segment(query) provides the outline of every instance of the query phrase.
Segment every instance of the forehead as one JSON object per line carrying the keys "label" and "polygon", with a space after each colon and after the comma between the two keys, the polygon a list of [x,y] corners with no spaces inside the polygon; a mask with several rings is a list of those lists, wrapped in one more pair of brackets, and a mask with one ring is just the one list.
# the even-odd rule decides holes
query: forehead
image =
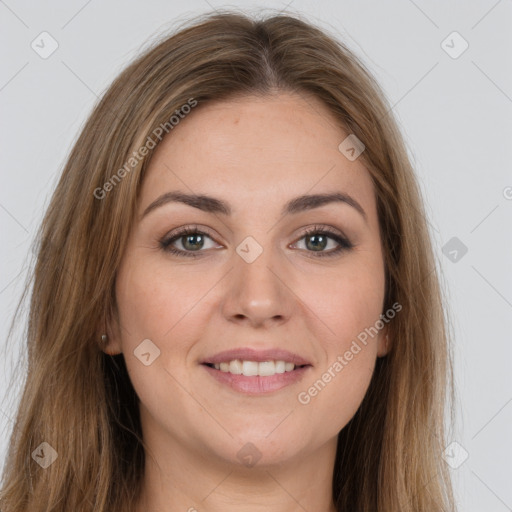
{"label": "forehead", "polygon": [[200,105],[176,125],[157,147],[143,183],[141,206],[168,190],[211,194],[228,199],[236,214],[237,208],[261,202],[267,206],[273,197],[281,206],[287,198],[301,194],[339,191],[355,195],[370,211],[374,208],[373,185],[370,176],[361,159],[350,161],[338,149],[339,144],[349,135],[323,103],[313,96],[290,93],[281,93],[271,96],[248,96]]}

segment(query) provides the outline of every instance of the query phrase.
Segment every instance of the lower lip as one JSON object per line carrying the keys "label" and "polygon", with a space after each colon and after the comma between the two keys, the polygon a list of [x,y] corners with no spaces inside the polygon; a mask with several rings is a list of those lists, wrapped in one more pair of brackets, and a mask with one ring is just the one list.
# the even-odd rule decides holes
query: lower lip
{"label": "lower lip", "polygon": [[251,376],[237,375],[215,369],[203,364],[202,365],[211,376],[221,383],[226,385],[239,392],[249,394],[264,394],[279,390],[287,386],[297,382],[303,378],[304,374],[312,367],[308,366],[301,367],[289,372],[285,372],[281,374],[275,374],[271,376]]}

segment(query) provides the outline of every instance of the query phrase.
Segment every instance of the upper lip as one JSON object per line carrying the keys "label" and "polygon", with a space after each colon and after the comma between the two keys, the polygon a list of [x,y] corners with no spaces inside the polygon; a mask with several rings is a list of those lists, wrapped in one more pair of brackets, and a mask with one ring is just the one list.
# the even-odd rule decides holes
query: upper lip
{"label": "upper lip", "polygon": [[271,361],[282,361],[294,363],[297,366],[310,365],[311,363],[300,356],[294,353],[281,349],[274,349],[258,350],[250,348],[238,348],[220,352],[201,361],[201,364],[218,364],[222,362],[228,362],[236,359],[240,360],[260,362]]}

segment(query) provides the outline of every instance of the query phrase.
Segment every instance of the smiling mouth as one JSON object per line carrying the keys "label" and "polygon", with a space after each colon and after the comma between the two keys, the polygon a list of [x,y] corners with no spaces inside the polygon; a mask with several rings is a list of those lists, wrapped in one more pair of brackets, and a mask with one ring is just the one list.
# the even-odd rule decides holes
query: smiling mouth
{"label": "smiling mouth", "polygon": [[227,373],[233,375],[239,375],[247,377],[266,377],[293,372],[310,366],[309,364],[301,365],[297,365],[293,363],[282,360],[256,361],[234,359],[234,360],[217,363],[202,363],[206,366],[223,373]]}

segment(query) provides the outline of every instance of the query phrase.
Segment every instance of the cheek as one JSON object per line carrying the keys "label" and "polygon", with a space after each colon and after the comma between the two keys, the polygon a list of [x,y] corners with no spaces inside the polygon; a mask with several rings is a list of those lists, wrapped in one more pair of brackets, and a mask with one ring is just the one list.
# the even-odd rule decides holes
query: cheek
{"label": "cheek", "polygon": [[368,336],[368,328],[374,325],[380,314],[380,297],[370,301],[367,295],[356,293],[360,289],[354,288],[354,294],[339,296],[331,302],[332,314],[327,321],[335,334],[324,340],[325,357],[317,367],[314,376],[303,384],[297,398],[299,404],[314,415],[321,414],[324,427],[330,435],[336,435],[352,418],[358,409],[366,393],[372,377],[377,355],[377,338]]}
{"label": "cheek", "polygon": [[321,417],[321,427],[324,437],[328,438],[337,435],[349,422],[354,416],[361,405],[370,383],[376,358],[363,356],[361,358],[357,356],[345,366],[341,362],[339,367],[333,364],[326,368],[324,373],[320,375],[299,393],[298,400],[305,422],[311,423],[311,427],[318,428],[318,417]]}
{"label": "cheek", "polygon": [[197,280],[192,272],[178,268],[172,269],[169,265],[153,263],[149,258],[144,261],[130,263],[131,270],[126,272],[120,271],[116,292],[121,324],[127,328],[122,334],[123,340],[129,340],[131,344],[134,339],[155,338],[155,340],[163,340],[173,336],[173,333],[187,325],[186,317],[200,301],[211,286],[208,276],[197,274]]}
{"label": "cheek", "polygon": [[[117,282],[116,293],[120,323],[121,345],[132,382],[139,395],[149,393],[147,398],[150,402],[157,388],[166,389],[173,380],[168,374],[156,370],[165,368],[172,369],[173,375],[180,376],[180,381],[187,377],[187,355],[195,341],[204,337],[204,325],[208,323],[210,312],[206,307],[204,297],[217,281],[218,277],[200,272],[195,273],[178,267],[172,269],[168,263],[154,261],[146,257],[143,262],[133,259],[120,269]],[[143,341],[149,339],[154,346],[145,342],[151,352],[159,355],[149,366],[145,366],[133,352],[140,353],[139,347]],[[148,359],[152,361],[152,353]]]}
{"label": "cheek", "polygon": [[[377,332],[375,326],[381,315],[384,295],[384,267],[376,258],[360,259],[353,265],[347,265],[346,270],[330,275],[328,279],[315,280],[315,284],[308,288],[309,303],[314,312],[311,330],[316,330],[318,337],[322,334],[323,346],[325,357],[317,369],[314,378],[303,384],[297,400],[304,408],[323,412],[325,423],[335,433],[345,426],[357,411],[369,386],[375,365],[377,353]],[[300,293],[306,293],[305,289]]]}
{"label": "cheek", "polygon": [[312,324],[310,328],[320,335],[331,358],[334,352],[343,352],[349,348],[352,340],[369,328],[375,325],[382,312],[385,282],[383,262],[374,256],[379,253],[369,251],[349,260],[336,271],[327,273],[319,273],[304,281],[297,293],[301,297],[307,298],[306,302],[312,313],[310,317]]}

